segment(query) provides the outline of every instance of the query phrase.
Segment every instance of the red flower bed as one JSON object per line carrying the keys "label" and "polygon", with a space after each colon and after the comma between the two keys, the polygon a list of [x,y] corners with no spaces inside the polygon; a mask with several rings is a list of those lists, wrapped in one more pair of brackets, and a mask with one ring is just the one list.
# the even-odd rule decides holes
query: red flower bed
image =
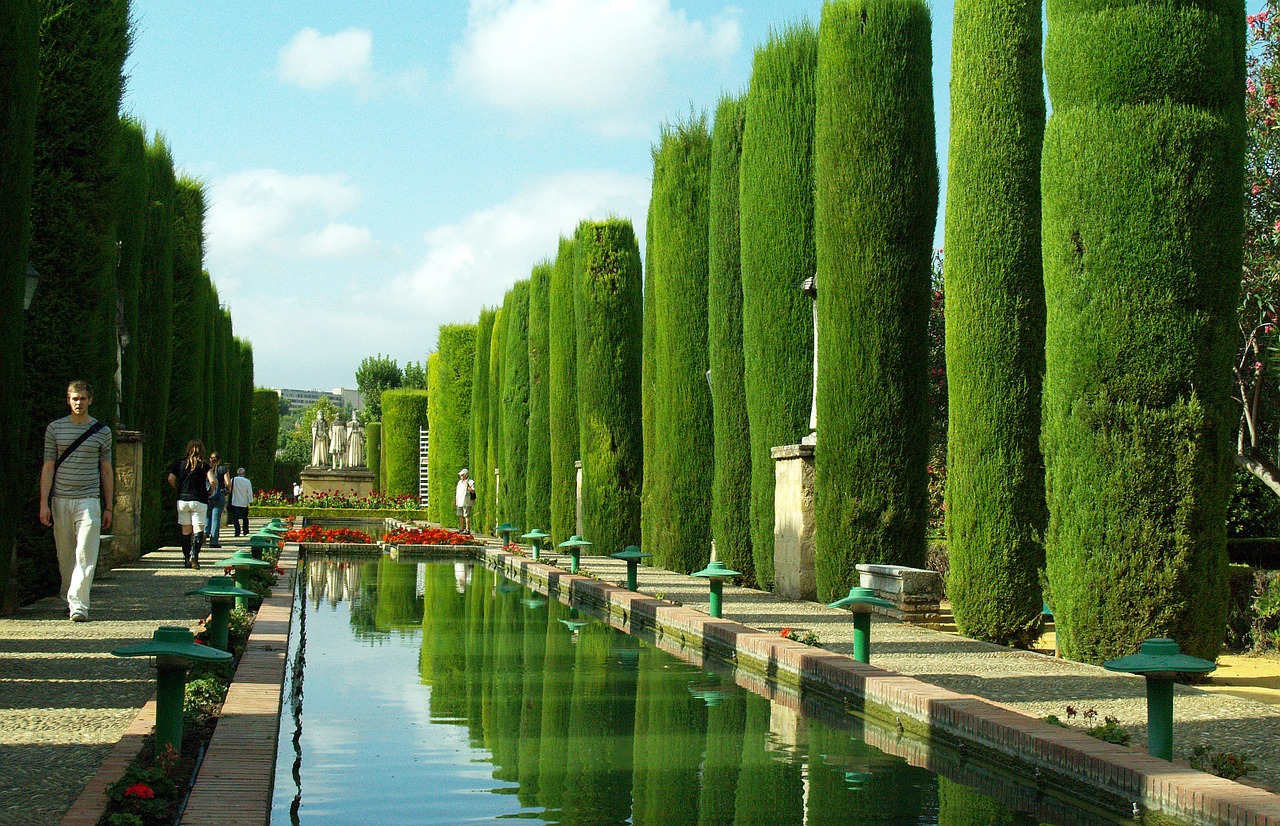
{"label": "red flower bed", "polygon": [[374,541],[369,535],[361,531],[345,528],[325,530],[315,525],[304,528],[290,530],[284,536],[285,541],[292,542],[304,542],[334,544],[370,544]]}
{"label": "red flower bed", "polygon": [[479,544],[471,537],[451,530],[440,528],[429,528],[425,529],[404,529],[387,534],[383,537],[383,541],[388,543],[406,545],[474,545]]}

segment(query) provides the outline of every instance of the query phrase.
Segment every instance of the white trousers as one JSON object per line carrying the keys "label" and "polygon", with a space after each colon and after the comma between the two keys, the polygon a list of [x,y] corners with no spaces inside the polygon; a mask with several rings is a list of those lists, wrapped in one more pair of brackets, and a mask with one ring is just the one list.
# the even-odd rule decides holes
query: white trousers
{"label": "white trousers", "polygon": [[91,589],[99,553],[101,521],[101,501],[97,498],[75,499],[52,497],[50,501],[54,536],[62,582],[61,595],[67,602],[70,613],[88,613]]}

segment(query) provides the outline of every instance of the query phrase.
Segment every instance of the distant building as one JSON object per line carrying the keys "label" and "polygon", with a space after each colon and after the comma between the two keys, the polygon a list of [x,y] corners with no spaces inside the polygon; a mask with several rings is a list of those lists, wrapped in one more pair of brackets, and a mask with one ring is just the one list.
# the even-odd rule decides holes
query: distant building
{"label": "distant building", "polygon": [[322,398],[328,398],[337,408],[349,407],[356,411],[362,410],[364,405],[361,393],[357,389],[337,388],[328,392],[324,391],[281,388],[276,388],[281,398],[289,403],[289,411],[293,412],[311,406]]}

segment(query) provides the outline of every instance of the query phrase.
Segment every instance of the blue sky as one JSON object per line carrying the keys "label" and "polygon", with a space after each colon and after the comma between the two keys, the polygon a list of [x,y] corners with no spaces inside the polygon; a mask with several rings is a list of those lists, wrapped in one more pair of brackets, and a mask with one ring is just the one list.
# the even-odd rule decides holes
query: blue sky
{"label": "blue sky", "polygon": [[[822,0],[490,0],[333,2],[134,0],[135,38],[124,109],[167,138],[181,171],[206,182],[208,196],[206,264],[241,336],[254,342],[256,382],[264,386],[326,389],[354,385],[354,372],[363,356],[381,352],[403,362],[422,359],[434,348],[438,324],[475,321],[481,306],[500,304],[504,293],[585,217],[628,216],[642,238],[651,176],[651,150],[661,123],[713,108],[722,92],[739,93],[748,84],[753,49],[776,27],[804,18],[818,22]],[[942,179],[944,183],[952,4],[933,4],[934,89]]]}

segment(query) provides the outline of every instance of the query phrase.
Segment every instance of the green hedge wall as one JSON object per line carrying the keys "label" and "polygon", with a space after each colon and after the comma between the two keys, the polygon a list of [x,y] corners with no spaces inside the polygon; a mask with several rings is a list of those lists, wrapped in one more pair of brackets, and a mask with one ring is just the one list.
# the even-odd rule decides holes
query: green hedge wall
{"label": "green hedge wall", "polygon": [[437,515],[434,520],[445,524],[455,524],[454,496],[459,472],[463,467],[470,467],[470,429],[472,390],[477,328],[476,324],[447,324],[439,327],[436,354],[438,395],[431,398],[431,449],[436,455],[430,466],[431,512]]}
{"label": "green hedge wall", "polygon": [[489,361],[496,311],[489,308],[482,308],[478,319],[472,377],[472,386],[470,434],[470,474],[476,487],[477,498],[473,504],[471,523],[473,532],[477,527],[495,524],[491,521],[492,485],[492,468],[486,473],[489,431]]}
{"label": "green hedge wall", "polygon": [[373,483],[375,492],[381,490],[381,422],[371,422],[365,427],[366,441],[366,459],[368,466],[374,477]]}
{"label": "green hedge wall", "polygon": [[139,325],[130,344],[138,349],[136,413],[132,425],[144,434],[142,493],[142,547],[146,550],[159,549],[174,521],[165,510],[163,492],[170,489],[165,481],[166,469],[171,459],[165,451],[172,361],[173,283],[177,210],[176,178],[171,153],[163,138],[156,136],[147,146],[148,182],[146,225],[139,286],[139,306],[147,308],[147,323]]}
{"label": "green hedge wall", "polygon": [[652,263],[654,259],[654,240],[653,219],[656,201],[651,197],[647,212],[645,260],[647,269],[644,279],[644,290],[642,314],[642,363],[641,370],[643,465],[646,476],[641,498],[641,549],[648,549],[654,546],[657,520],[648,517],[660,504],[656,482],[658,454],[655,443],[654,410],[657,396],[656,387],[656,345],[655,280],[652,276]]}
{"label": "green hedge wall", "polygon": [[272,489],[291,492],[294,483],[300,481],[300,475],[304,465],[303,462],[278,460],[274,463],[271,485]]}
{"label": "green hedge wall", "polygon": [[229,342],[230,324],[230,315],[216,304],[210,318],[211,326],[211,365],[210,380],[205,397],[210,424],[207,428],[207,446],[211,452],[217,451],[224,461],[231,458],[229,395],[226,354]]}
{"label": "green hedge wall", "polygon": [[14,535],[20,517],[20,492],[32,482],[31,464],[24,460],[25,408],[23,365],[23,302],[29,238],[35,121],[38,101],[39,57],[39,12],[37,4],[26,2],[0,3],[0,99],[6,102],[0,109],[0,352],[7,354],[0,362],[0,607],[7,595]]}
{"label": "green hedge wall", "polygon": [[751,447],[744,379],[742,292],[739,193],[741,153],[746,110],[745,97],[722,97],[718,105],[712,135],[711,171],[709,189],[708,342],[711,375],[714,434],[714,472],[712,488],[712,531],[719,559],[731,568],[743,572],[745,582],[755,582],[750,515],[752,483]]}
{"label": "green hedge wall", "polygon": [[824,6],[820,30],[816,101],[815,158],[815,232],[818,255],[818,448],[816,454],[816,532],[815,565],[819,600],[841,597],[858,581],[855,565],[860,562],[895,563],[924,568],[927,512],[928,402],[928,320],[931,304],[931,244],[937,209],[938,188],[930,68],[930,20],[927,6],[918,0],[863,0]]}
{"label": "green hedge wall", "polygon": [[539,527],[546,532],[551,527],[551,464],[549,386],[550,377],[549,338],[550,287],[552,263],[544,262],[533,267],[530,280],[528,334],[529,392],[528,449],[525,477],[525,493],[526,501],[523,528]]}
{"label": "green hedge wall", "polygon": [[567,540],[576,530],[576,477],[575,462],[579,459],[580,443],[576,372],[576,327],[573,298],[575,258],[573,241],[561,236],[549,284],[549,433],[551,465],[550,532],[554,544]]}
{"label": "green hedge wall", "polygon": [[577,336],[577,365],[580,438],[583,468],[583,536],[594,543],[596,553],[612,554],[640,541],[640,497],[643,485],[643,449],[640,416],[640,384],[642,324],[642,268],[638,246],[630,220],[616,219],[581,223],[574,237],[577,260],[574,289]]}
{"label": "green hedge wall", "polygon": [[[430,438],[428,450],[428,487],[429,491],[427,509],[431,520],[445,525],[453,523],[443,521],[452,514],[446,510],[444,500],[448,483],[441,461],[443,449],[443,445],[437,445],[435,425],[439,424],[443,427],[444,412],[441,406],[441,395],[440,390],[441,378],[439,352],[429,353],[425,363],[428,397],[428,411]],[[448,490],[448,504],[452,505],[452,490]]]}
{"label": "green hedge wall", "polygon": [[[170,462],[183,455],[187,441],[194,438],[204,439],[204,377],[207,312],[208,279],[203,270],[203,226],[205,211],[205,196],[203,184],[189,178],[179,178],[176,187],[176,210],[174,236],[171,373],[164,453]],[[166,493],[166,503],[173,503],[173,493]],[[270,478],[270,474],[259,473],[259,478]]]}
{"label": "green hedge wall", "polygon": [[1045,523],[1043,460],[1039,446],[1045,312],[1040,230],[1040,155],[1045,115],[1041,55],[1041,5],[1025,0],[960,0],[955,9],[946,226],[946,344],[949,415],[946,508],[950,569],[947,591],[959,629],[967,635],[1003,644],[1028,643],[1038,624],[1042,603],[1038,575],[1044,564],[1042,539]]}
{"label": "green hedge wall", "polygon": [[237,376],[239,399],[238,411],[240,422],[238,427],[239,439],[236,455],[240,457],[237,461],[237,466],[247,467],[252,455],[252,445],[254,377],[252,344],[247,340],[237,339],[238,355],[240,362]]}
{"label": "green hedge wall", "polygon": [[750,523],[755,578],[764,589],[773,585],[775,463],[770,454],[771,447],[798,443],[808,430],[813,388],[813,307],[800,286],[817,269],[813,224],[814,178],[813,174],[814,94],[818,34],[809,23],[801,23],[775,33],[755,51],[742,139],[740,197],[743,368],[752,461]]}
{"label": "green hedge wall", "polygon": [[273,389],[258,388],[254,391],[252,401],[249,460],[246,466],[246,475],[252,480],[262,480],[259,485],[265,482],[275,482],[275,456],[278,440],[279,418],[279,394]]}
{"label": "green hedge wall", "polygon": [[1167,9],[1130,1],[1110,6],[1058,0],[1050,4],[1045,63],[1053,101],[1043,147],[1043,258],[1047,311],[1043,433],[1049,522],[1045,539],[1046,562],[1059,645],[1065,657],[1094,662],[1131,653],[1148,637],[1172,637],[1187,654],[1213,659],[1223,640],[1227,608],[1225,517],[1231,489],[1232,440],[1240,416],[1231,399],[1237,299],[1242,265],[1244,7],[1224,0]]}
{"label": "green hedge wall", "polygon": [[501,470],[501,487],[497,519],[522,527],[526,509],[525,484],[524,475],[527,465],[529,402],[528,330],[530,285],[528,279],[517,282],[507,294],[504,304],[504,332],[503,336],[499,466]]}
{"label": "green hedge wall", "polygon": [[146,136],[142,125],[134,119],[123,118],[117,159],[118,169],[116,217],[116,236],[119,247],[119,258],[117,270],[117,285],[123,305],[123,319],[131,341],[121,354],[121,388],[120,411],[121,422],[129,429],[137,428],[139,349],[137,344],[140,330],[139,306],[141,274],[147,224],[149,177]]}
{"label": "green hedge wall", "polygon": [[419,427],[429,427],[428,391],[398,388],[384,391],[382,395],[382,442],[385,453],[384,460],[386,475],[385,493],[392,496],[409,495],[417,499],[419,492],[418,488],[420,459],[419,452]]}
{"label": "green hedge wall", "polygon": [[239,338],[233,335],[233,328],[229,326],[226,347],[226,358],[227,380],[225,395],[227,402],[227,409],[229,437],[226,458],[233,473],[236,467],[243,465],[247,455],[241,448],[243,442],[241,434],[241,387],[240,373],[242,368],[240,354],[241,342]]}
{"label": "green hedge wall", "polygon": [[653,404],[654,465],[644,467],[644,485],[653,485],[654,497],[647,497],[642,518],[652,524],[647,551],[653,553],[656,566],[690,573],[707,563],[711,541],[708,475],[714,464],[711,401],[705,374],[708,368],[707,323],[708,235],[708,194],[711,140],[704,115],[663,128],[660,144],[654,153],[653,191],[651,204],[652,256],[648,261],[648,279],[654,284],[653,309],[655,319],[653,376],[656,395]]}
{"label": "green hedge wall", "polygon": [[[502,381],[503,358],[505,334],[509,314],[500,307],[495,315],[494,328],[490,343],[488,441],[486,455],[486,479],[493,482],[501,457]],[[488,485],[492,496],[485,509],[490,521],[482,527],[490,529],[501,523],[500,507],[500,494],[495,485]]]}

